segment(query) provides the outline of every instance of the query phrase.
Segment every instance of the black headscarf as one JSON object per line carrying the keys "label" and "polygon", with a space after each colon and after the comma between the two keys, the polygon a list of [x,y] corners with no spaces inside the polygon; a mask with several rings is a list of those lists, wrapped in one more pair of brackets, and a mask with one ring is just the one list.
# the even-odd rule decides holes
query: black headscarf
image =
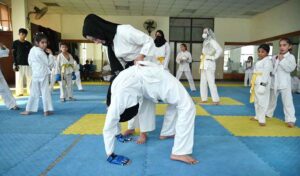
{"label": "black headscarf", "polygon": [[94,14],[90,14],[85,18],[83,27],[82,34],[86,39],[87,35],[97,39],[104,40],[105,40],[105,44],[103,45],[107,46],[108,52],[108,58],[110,63],[111,69],[113,74],[116,75],[124,69],[117,57],[116,57],[112,47],[113,45],[113,40],[116,34],[118,24],[113,23],[105,20],[98,16]]}
{"label": "black headscarf", "polygon": [[83,27],[82,34],[85,38],[88,36],[95,37],[93,38],[99,39],[107,41],[106,42],[104,45],[111,45],[113,42],[113,40],[117,31],[117,28],[118,24],[107,21],[100,17],[94,14],[90,14],[86,16]]}
{"label": "black headscarf", "polygon": [[161,47],[162,46],[167,42],[164,36],[164,34],[162,30],[157,30],[156,33],[160,33],[161,35],[162,36],[157,36],[154,41],[154,42],[156,46],[157,47]]}

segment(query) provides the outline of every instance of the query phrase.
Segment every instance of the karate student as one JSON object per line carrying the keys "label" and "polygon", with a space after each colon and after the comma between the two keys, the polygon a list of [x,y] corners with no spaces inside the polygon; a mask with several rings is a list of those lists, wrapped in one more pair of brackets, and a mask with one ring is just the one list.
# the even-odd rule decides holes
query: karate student
{"label": "karate student", "polygon": [[252,76],[254,67],[253,62],[253,57],[251,56],[249,56],[247,61],[245,61],[243,66],[244,66],[245,73],[244,82],[244,86],[246,87],[250,85],[251,83]]}
{"label": "karate student", "polygon": [[208,90],[207,86],[209,87],[212,98],[213,104],[218,105],[220,100],[219,97],[217,90],[217,87],[215,83],[215,79],[216,61],[221,55],[222,53],[222,49],[216,40],[215,36],[212,30],[208,28],[204,28],[202,36],[204,39],[202,53],[201,57],[200,58],[200,75],[201,73],[200,87],[201,103],[206,103],[208,99]]}
{"label": "karate student", "polygon": [[288,127],[294,127],[296,121],[294,103],[293,105],[293,100],[291,88],[291,72],[295,71],[296,66],[296,62],[295,58],[289,51],[292,47],[291,41],[287,38],[283,38],[279,40],[280,53],[272,58],[274,69],[272,73],[272,79],[270,99],[269,106],[266,115],[268,117],[273,117],[274,112],[276,108],[278,95],[281,94],[283,104],[283,108],[285,117],[285,121]]}
{"label": "karate student", "polygon": [[157,30],[155,34],[155,38],[154,42],[155,46],[155,57],[154,59],[157,64],[163,65],[164,69],[169,70],[168,65],[169,65],[170,55],[170,48],[169,44],[166,40],[164,34],[162,30]]}
{"label": "karate student", "polygon": [[265,116],[267,109],[269,101],[271,80],[270,73],[271,73],[273,69],[273,65],[271,60],[268,56],[270,49],[269,45],[265,44],[263,44],[258,47],[258,60],[255,65],[254,70],[253,76],[251,82],[251,91],[250,102],[253,103],[254,101],[255,110],[255,114],[256,114],[254,118],[251,118],[251,120],[258,120],[260,126],[265,126],[266,123]]}
{"label": "karate student", "polygon": [[292,89],[292,93],[295,93],[300,94],[300,80],[297,76],[293,76],[295,77],[292,77],[291,81]]}
{"label": "karate student", "polygon": [[81,76],[79,68],[80,68],[80,62],[78,56],[74,56],[76,57],[74,58],[76,62],[76,67],[77,69],[75,71],[76,80],[72,82],[74,83],[72,84],[76,83],[76,85],[79,91],[83,91],[83,88],[81,82]]}
{"label": "karate student", "polygon": [[27,29],[21,28],[19,30],[19,39],[14,41],[13,44],[12,49],[14,61],[14,70],[16,73],[16,95],[19,96],[23,96],[24,92],[24,77],[26,80],[26,85],[28,95],[30,93],[31,73],[31,69],[28,64],[28,55],[32,46],[30,42],[26,41],[26,37],[28,33]]}
{"label": "karate student", "polygon": [[56,72],[55,68],[56,70],[57,55],[54,55],[54,61],[53,66],[49,69],[51,70],[50,79],[50,83],[49,87],[50,85],[50,90],[53,91],[54,90],[54,86],[56,81]]}
{"label": "karate student", "polygon": [[60,98],[61,102],[65,102],[67,100],[73,101],[74,100],[73,95],[72,80],[76,80],[75,72],[78,68],[77,69],[77,64],[70,53],[68,53],[68,48],[67,44],[61,42],[60,47],[61,52],[57,57],[56,66],[55,70],[57,77],[57,81],[59,82],[60,88]]}
{"label": "karate student", "polygon": [[[103,132],[104,141],[106,153],[108,157],[107,161],[111,163],[123,165],[128,164],[130,160],[126,157],[114,154],[115,136],[120,133],[118,126],[120,120],[123,121],[119,116],[127,109],[136,106],[141,103],[146,99],[147,99],[154,103],[161,101],[170,105],[171,108],[168,108],[169,113],[177,114],[177,119],[169,119],[169,120],[174,121],[176,120],[176,125],[174,131],[176,131],[171,157],[171,159],[193,164],[197,163],[197,160],[188,155],[192,154],[193,146],[195,112],[195,106],[192,99],[186,90],[178,80],[160,66],[157,65],[148,61],[138,61],[136,65],[129,68],[121,72],[114,80],[111,87],[111,103],[108,110],[104,127]],[[167,126],[163,126],[164,129]]]}
{"label": "karate student", "polygon": [[[107,47],[107,50],[109,62],[112,72],[113,77],[112,77],[111,81],[123,70],[128,67],[133,65],[134,62],[144,60],[152,61],[154,56],[154,43],[152,38],[146,34],[134,28],[130,25],[122,25],[113,23],[105,20],[93,14],[91,14],[86,17],[84,21],[83,32],[83,36],[89,40],[93,41],[94,43],[101,44]],[[145,99],[141,105],[142,111],[138,114],[144,119],[141,121],[148,121],[147,126],[143,129],[146,131],[141,131],[141,134],[138,140],[138,143],[143,143],[146,139],[146,132],[155,130],[155,104],[149,100]],[[139,117],[136,117],[128,123],[128,131],[125,132],[125,134],[130,134],[134,133],[136,121]],[[111,104],[110,103],[110,88],[109,86],[107,97],[107,105]]]}
{"label": "karate student", "polygon": [[[47,116],[53,114],[53,108],[51,95],[49,85],[49,74],[51,73],[49,68],[53,66],[54,61],[54,57],[51,50],[47,48],[47,36],[42,33],[37,33],[34,38],[35,46],[30,51],[29,55],[28,62],[32,70],[31,92],[26,106],[26,110],[20,114],[24,115],[28,115],[33,112],[37,112],[38,109],[40,93],[41,93],[42,99],[43,104],[44,116]],[[46,51],[49,55],[47,57]]]}
{"label": "karate student", "polygon": [[[13,110],[19,110],[19,108],[16,103],[16,101],[12,94],[6,81],[2,73],[1,68],[0,69],[0,95],[2,98],[4,102],[4,103],[8,109]],[[9,53],[9,50],[6,46],[1,43],[0,44],[0,59],[3,58],[8,57]]]}
{"label": "karate student", "polygon": [[183,73],[184,73],[189,83],[191,91],[196,91],[196,90],[193,79],[190,68],[190,63],[192,63],[192,59],[191,54],[188,50],[187,52],[187,47],[184,43],[180,45],[180,47],[181,51],[178,54],[176,58],[176,62],[180,65],[179,66],[176,76],[176,77],[179,81]]}

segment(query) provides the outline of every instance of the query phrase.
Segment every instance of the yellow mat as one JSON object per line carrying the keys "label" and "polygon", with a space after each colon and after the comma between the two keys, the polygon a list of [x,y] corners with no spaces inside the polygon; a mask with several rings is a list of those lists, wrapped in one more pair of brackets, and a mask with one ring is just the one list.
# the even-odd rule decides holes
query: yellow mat
{"label": "yellow mat", "polygon": [[[68,135],[99,135],[103,134],[103,130],[105,119],[106,114],[86,114],[86,115],[82,117],[77,121],[71,125],[66,129],[63,132],[63,134]],[[124,132],[127,128],[127,122],[123,122],[125,123],[121,123],[122,132]],[[136,130],[136,134],[140,133],[138,132],[140,131]]]}
{"label": "yellow mat", "polygon": [[[156,104],[156,115],[165,115],[165,114],[168,104]],[[196,115],[199,116],[208,116],[210,115],[204,108],[199,105],[196,105]]]}
{"label": "yellow mat", "polygon": [[[220,105],[244,105],[243,103],[229,97],[220,97]],[[195,103],[196,104],[200,104],[198,103],[202,100],[201,99],[200,97],[192,97]],[[207,103],[203,103],[203,105],[212,105],[213,101],[212,103],[212,100],[210,96],[208,99],[208,102]]]}
{"label": "yellow mat", "polygon": [[111,83],[107,82],[102,82],[98,81],[100,82],[82,82],[82,85],[108,85]]}
{"label": "yellow mat", "polygon": [[258,136],[271,137],[285,137],[300,136],[300,128],[296,127],[292,128],[288,128],[284,122],[276,118],[267,119],[266,126],[263,127],[259,126],[258,122],[250,120],[251,116],[214,116],[214,119],[218,121],[221,125],[231,132],[234,136],[249,136],[249,137],[253,136],[260,137]]}
{"label": "yellow mat", "polygon": [[[215,84],[219,87],[242,87],[244,86],[243,83],[233,83],[227,82],[229,83],[225,82],[220,82]],[[181,81],[181,82],[185,87],[189,87],[189,83],[185,81]],[[198,80],[197,82],[196,80],[195,85],[199,85],[200,84]]]}

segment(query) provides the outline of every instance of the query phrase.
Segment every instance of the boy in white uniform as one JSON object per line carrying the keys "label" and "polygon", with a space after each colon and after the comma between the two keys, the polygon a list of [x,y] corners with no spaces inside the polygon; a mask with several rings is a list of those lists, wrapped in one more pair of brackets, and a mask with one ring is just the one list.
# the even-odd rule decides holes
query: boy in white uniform
{"label": "boy in white uniform", "polygon": [[65,102],[67,100],[74,100],[73,96],[73,92],[72,81],[76,79],[75,72],[77,69],[77,64],[75,60],[73,59],[72,55],[68,53],[68,47],[65,43],[61,43],[60,46],[60,50],[62,51],[57,57],[55,72],[56,72],[60,87],[60,96],[61,102]]}
{"label": "boy in white uniform", "polygon": [[258,47],[258,56],[259,60],[256,63],[254,69],[254,73],[251,82],[251,91],[250,102],[253,103],[254,101],[255,110],[255,114],[256,114],[254,118],[251,118],[251,120],[258,120],[260,126],[265,126],[266,120],[265,121],[265,116],[267,109],[269,101],[271,80],[270,75],[273,69],[272,61],[271,60],[268,56],[270,49],[269,45],[265,44],[263,44]]}
{"label": "boy in white uniform", "polygon": [[[4,103],[8,109],[13,110],[19,110],[19,108],[16,103],[16,101],[12,94],[2,73],[1,68],[0,69],[0,95],[2,98],[4,102]],[[0,59],[3,58],[8,57],[9,53],[9,49],[4,45],[1,42],[0,44]]]}
{"label": "boy in white uniform", "polygon": [[[20,114],[24,115],[28,115],[32,112],[37,112],[38,108],[40,94],[41,92],[43,104],[44,114],[46,116],[53,114],[53,108],[50,89],[49,86],[49,82],[50,68],[54,63],[54,57],[51,50],[47,48],[47,36],[42,33],[37,33],[34,39],[36,44],[30,51],[28,61],[30,66],[32,70],[32,74],[31,93],[29,97],[28,102],[26,106],[26,110]],[[49,55],[48,57],[45,52],[45,50]]]}
{"label": "boy in white uniform", "polygon": [[171,159],[185,162],[191,164],[197,163],[197,160],[188,155],[192,153],[193,145],[195,110],[195,106],[190,96],[180,82],[167,71],[153,63],[146,61],[140,61],[135,65],[121,72],[115,79],[112,84],[111,91],[111,103],[108,109],[105,124],[103,131],[104,141],[106,153],[109,156],[108,161],[112,163],[124,165],[128,164],[130,160],[126,157],[114,154],[115,136],[121,133],[118,126],[120,119],[120,115],[127,109],[141,103],[145,99],[155,103],[159,101],[170,104],[172,108],[172,113],[177,114],[177,119],[168,119],[174,121],[176,120],[174,145],[172,151]]}
{"label": "boy in white uniform", "polygon": [[272,58],[274,69],[272,73],[272,81],[270,99],[269,106],[266,115],[268,117],[273,117],[276,108],[278,95],[281,94],[283,105],[285,118],[285,122],[286,122],[288,127],[294,127],[296,121],[294,103],[293,105],[293,100],[291,86],[291,72],[295,71],[296,66],[296,62],[295,58],[289,51],[292,46],[292,42],[287,38],[282,38],[279,42],[280,50],[280,54]]}

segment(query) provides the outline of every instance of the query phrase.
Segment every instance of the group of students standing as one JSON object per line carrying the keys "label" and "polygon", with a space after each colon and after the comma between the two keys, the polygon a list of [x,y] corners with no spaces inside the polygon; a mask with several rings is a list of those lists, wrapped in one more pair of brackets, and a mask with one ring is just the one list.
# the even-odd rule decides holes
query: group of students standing
{"label": "group of students standing", "polygon": [[[46,116],[53,114],[54,109],[52,104],[51,91],[53,88],[55,82],[58,82],[60,86],[60,98],[62,102],[75,100],[73,96],[73,90],[72,86],[75,81],[79,89],[82,90],[78,63],[74,60],[72,56],[68,51],[68,46],[64,43],[60,43],[60,53],[56,56],[54,56],[51,50],[47,48],[48,42],[47,36],[43,33],[37,33],[34,37],[34,46],[32,46],[30,42],[26,41],[27,30],[22,28],[19,31],[19,40],[14,41],[12,50],[14,61],[13,69],[16,73],[16,96],[23,96],[24,92],[23,83],[26,78],[27,93],[29,96],[25,111],[20,113],[23,115],[28,115],[38,110],[39,99],[40,95],[42,98],[44,114]],[[19,109],[13,96],[1,72],[1,94],[7,107],[10,109],[18,110]],[[9,49],[1,45],[1,57],[7,57],[9,53]]]}

